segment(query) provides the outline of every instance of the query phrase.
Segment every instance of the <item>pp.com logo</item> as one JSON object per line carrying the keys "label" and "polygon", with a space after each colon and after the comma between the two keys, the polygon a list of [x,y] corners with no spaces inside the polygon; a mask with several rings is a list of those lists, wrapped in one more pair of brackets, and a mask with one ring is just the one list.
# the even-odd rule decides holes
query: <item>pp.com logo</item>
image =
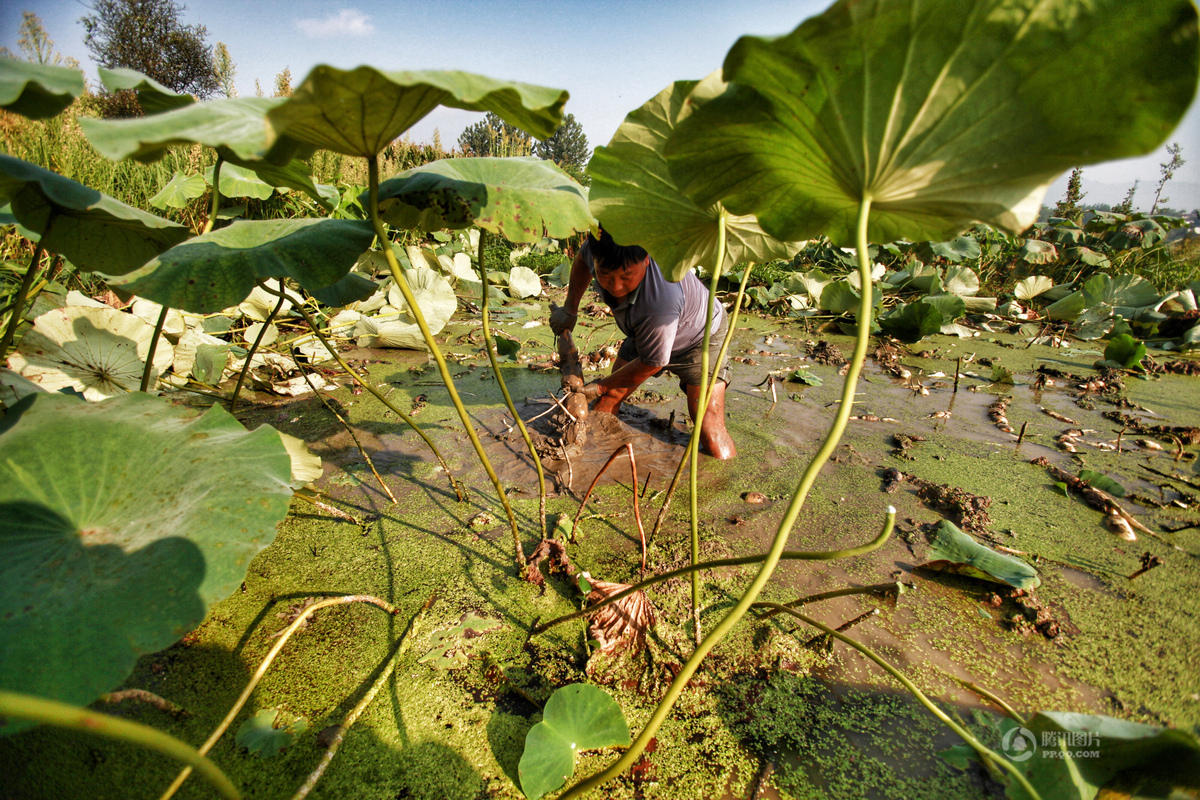
{"label": "pp.com logo", "polygon": [[1037,741],[1033,733],[1025,727],[1016,727],[1007,731],[1001,739],[1001,749],[1004,755],[1012,762],[1022,762],[1032,757],[1035,753]]}

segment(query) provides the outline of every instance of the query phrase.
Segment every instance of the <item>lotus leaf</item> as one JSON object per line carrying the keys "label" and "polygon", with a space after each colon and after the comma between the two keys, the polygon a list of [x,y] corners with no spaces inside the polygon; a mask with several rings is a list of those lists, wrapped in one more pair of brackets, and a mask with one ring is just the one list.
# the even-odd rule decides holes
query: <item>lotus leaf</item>
{"label": "lotus leaf", "polygon": [[250,294],[258,278],[291,278],[310,291],[330,286],[347,274],[359,256],[371,243],[375,235],[369,223],[349,220],[296,218],[291,220],[243,221],[191,239],[168,250],[138,269],[111,282],[129,292],[144,296],[173,307],[199,313],[210,313],[239,303]]}
{"label": "lotus leaf", "polygon": [[101,67],[97,70],[101,82],[105,89],[111,93],[128,90],[136,93],[139,105],[146,114],[156,114],[190,105],[196,102],[192,95],[176,92],[138,71],[128,68],[121,67],[110,69]]}
{"label": "lotus leaf", "polygon": [[[711,267],[717,263],[718,220],[724,207],[717,203],[698,205],[681,192],[668,168],[665,153],[666,143],[678,125],[697,107],[724,90],[725,85],[715,73],[700,81],[677,81],[628,115],[607,146],[597,148],[589,165],[591,210],[619,242],[640,244],[650,252],[670,280],[680,280],[686,272],[699,265]],[[744,261],[760,262],[792,256],[798,245],[780,242],[764,232],[753,215],[726,215],[726,249],[721,258],[726,270]]]}
{"label": "lotus leaf", "polygon": [[[134,315],[153,326],[157,324],[162,311],[161,305],[145,298],[136,297],[129,306],[129,311]],[[171,341],[175,341],[184,331],[187,327],[183,316],[178,310],[168,309],[161,333],[167,336]]]}
{"label": "lotus leaf", "polygon": [[980,288],[979,276],[971,268],[956,266],[952,266],[947,269],[944,280],[944,291],[949,294],[961,296],[972,296],[977,294]]}
{"label": "lotus leaf", "polygon": [[[9,357],[9,366],[30,381],[51,392],[69,389],[80,392],[86,400],[99,400],[139,389],[150,342],[154,333],[153,326],[136,316],[106,307],[65,307],[46,312],[35,319],[33,328],[21,339],[18,351]],[[171,367],[173,356],[171,344],[160,339],[155,354],[152,377]]]}
{"label": "lotus leaf", "polygon": [[157,208],[184,208],[192,201],[206,194],[208,184],[203,176],[196,174],[186,176],[176,173],[162,189],[148,200],[149,204]]}
{"label": "lotus leaf", "polygon": [[1032,275],[1017,282],[1014,287],[1014,297],[1020,300],[1028,300],[1038,296],[1050,290],[1054,285],[1052,279],[1046,276],[1038,275]]}
{"label": "lotus leaf", "polygon": [[546,282],[552,286],[561,288],[569,284],[572,263],[570,259],[563,259],[554,269],[547,278]]}
{"label": "lotus leaf", "polygon": [[1034,569],[1023,561],[1012,556],[1001,554],[980,544],[948,520],[942,520],[934,531],[927,562],[921,566],[954,572],[996,583],[1004,583],[1019,589],[1032,589],[1040,585],[1040,579]]}
{"label": "lotus leaf", "polygon": [[956,264],[968,260],[979,259],[981,252],[980,244],[975,238],[968,236],[960,236],[950,241],[933,243],[929,245],[932,255],[939,257]]}
{"label": "lotus leaf", "polygon": [[945,323],[951,322],[962,316],[967,311],[967,305],[962,297],[952,294],[939,294],[937,295],[930,295],[920,299],[920,302],[928,303],[938,309]]}
{"label": "lotus leaf", "polygon": [[190,233],[186,227],[141,211],[50,171],[7,155],[0,154],[0,204],[9,203],[11,212],[22,226],[38,233],[42,245],[48,250],[60,254],[80,269],[115,275],[137,268],[164,250],[186,239]]}
{"label": "lotus leaf", "polygon": [[848,281],[840,280],[828,284],[822,291],[819,306],[822,309],[838,314],[856,310],[860,301],[860,295]]}
{"label": "lotus leaf", "polygon": [[508,283],[509,291],[514,298],[521,299],[540,296],[542,290],[540,278],[534,271],[526,267],[518,267],[511,268],[508,277]]}
{"label": "lotus leaf", "polygon": [[912,343],[939,331],[946,320],[937,305],[921,299],[898,307],[878,319],[879,326],[889,335],[903,342]]}
{"label": "lotus leaf", "polygon": [[[274,192],[274,187],[256,175],[254,171],[230,163],[221,165],[219,194],[227,198],[246,197],[261,200],[269,199]],[[212,185],[214,167],[210,166],[205,169],[204,179],[208,184]]]}
{"label": "lotus leaf", "polygon": [[[952,0],[842,0],[787,35],[772,39],[741,37],[726,56],[723,77],[732,85],[682,123],[666,148],[671,170],[680,187],[702,206],[720,200],[734,213],[756,213],[765,230],[781,239],[803,239],[823,230],[836,244],[853,242],[861,200],[870,200],[869,241],[944,241],[978,220],[1017,234],[1036,220],[1045,191],[1058,174],[1071,167],[1151,152],[1165,140],[1192,100],[1198,78],[1197,12],[1190,0],[1130,4],[1124,0],[1098,0],[1084,5],[1071,0],[983,0],[965,8]],[[1061,75],[1079,75],[1085,69],[1090,80],[1064,95]]]}
{"label": "lotus leaf", "polygon": [[1128,370],[1139,366],[1146,355],[1147,351],[1146,345],[1129,335],[1123,333],[1112,338],[1106,347],[1104,353],[1104,360],[1118,365]]}
{"label": "lotus leaf", "polygon": [[[244,316],[256,322],[264,322],[275,308],[280,298],[274,292],[282,290],[281,282],[277,280],[269,280],[264,282],[266,288],[257,286],[238,304],[234,313]],[[279,306],[279,315],[287,315],[295,304],[303,304],[303,299],[290,289],[283,288],[285,296],[283,304]]]}
{"label": "lotus leaf", "polygon": [[[327,210],[332,209],[336,203],[330,199],[328,192],[323,192],[313,182],[308,164],[299,159],[293,159],[289,164],[278,165],[265,160],[244,160],[228,155],[222,166],[220,179],[222,195],[230,197],[253,197],[259,199],[269,198],[271,187],[294,189],[305,193]],[[212,180],[212,168],[208,168],[204,176],[210,185]]]}
{"label": "lotus leaf", "polygon": [[1048,318],[1054,320],[1071,322],[1077,319],[1087,306],[1087,302],[1082,291],[1074,291],[1046,307],[1045,313]]}
{"label": "lotus leaf", "polygon": [[296,737],[307,729],[308,725],[306,718],[293,715],[281,709],[269,708],[260,711],[245,721],[239,728],[235,738],[236,743],[254,756],[269,757],[276,755],[294,741]]}
{"label": "lotus leaf", "polygon": [[574,771],[576,754],[583,750],[629,744],[630,732],[619,705],[604,690],[589,684],[570,684],[556,690],[546,703],[542,720],[529,730],[518,768],[522,791],[529,800],[535,800],[563,785]]}
{"label": "lotus leaf", "polygon": [[552,162],[532,157],[520,158],[467,158],[443,159],[408,170],[383,182],[379,188],[380,213],[384,220],[397,227],[430,230],[476,226],[514,242],[538,242],[543,236],[562,237],[593,228],[594,222],[588,208],[587,191]]}
{"label": "lotus leaf", "polygon": [[320,458],[309,451],[304,441],[298,438],[278,431],[281,440],[288,453],[291,464],[291,485],[293,489],[298,489],[316,480],[322,476],[323,472],[322,462]]}
{"label": "lotus leaf", "polygon": [[93,404],[59,394],[36,394],[8,413],[0,439],[0,687],[84,706],[125,679],[139,656],[162,649],[196,626],[212,605],[238,587],[253,556],[273,539],[276,524],[286,515],[290,499],[291,461],[276,431],[266,426],[250,433],[218,405],[199,416],[143,393],[131,393]]}
{"label": "lotus leaf", "polygon": [[324,288],[311,290],[310,294],[321,304],[332,307],[339,307],[371,297],[378,288],[376,283],[361,275],[350,272],[333,284]]}
{"label": "lotus leaf", "polygon": [[[425,349],[427,345],[420,329],[408,313],[406,304],[396,291],[397,296],[389,311],[375,317],[361,316],[354,330],[360,346],[375,346],[417,349]],[[452,287],[440,273],[423,267],[407,271],[406,276],[411,290],[432,333],[436,335],[450,319],[457,307],[457,298]]]}
{"label": "lotus leaf", "polygon": [[1108,257],[1087,247],[1080,246],[1068,248],[1065,254],[1067,258],[1091,266],[1104,268],[1110,266],[1110,261]]}
{"label": "lotus leaf", "polygon": [[467,613],[454,625],[446,629],[435,631],[431,637],[431,649],[418,659],[418,662],[428,665],[431,669],[442,670],[459,669],[466,666],[468,661],[468,651],[472,648],[471,642],[484,634],[502,626],[499,621]]}
{"label": "lotus leaf", "polygon": [[1053,263],[1058,259],[1058,250],[1056,246],[1049,242],[1031,238],[1024,241],[1018,251],[1018,257],[1027,263],[1041,265]]}
{"label": "lotus leaf", "polygon": [[83,117],[79,119],[80,128],[97,152],[112,160],[131,158],[144,162],[151,162],[163,157],[172,146],[198,143],[215,149],[222,157],[243,162],[268,161],[281,166],[308,154],[295,142],[285,138],[272,141],[265,114],[286,101],[282,98],[255,98],[227,98],[192,104],[166,112],[138,118],[115,120],[105,120]]}
{"label": "lotus leaf", "polygon": [[190,329],[180,337],[174,348],[172,370],[177,377],[184,378],[191,374],[201,382],[214,385],[222,381],[229,358],[230,343],[204,332]]}
{"label": "lotus leaf", "polygon": [[0,108],[33,119],[41,119],[55,116],[71,104],[74,99],[84,93],[85,87],[82,71],[76,69],[36,63],[9,58],[0,58]]}
{"label": "lotus leaf", "polygon": [[569,96],[566,91],[514,82],[502,81],[462,71],[382,71],[366,65],[349,70],[319,64],[310,71],[286,102],[271,110],[268,117],[275,133],[348,155],[372,158],[439,105],[474,111],[492,111],[505,121],[539,138],[548,138],[562,122],[562,108]]}

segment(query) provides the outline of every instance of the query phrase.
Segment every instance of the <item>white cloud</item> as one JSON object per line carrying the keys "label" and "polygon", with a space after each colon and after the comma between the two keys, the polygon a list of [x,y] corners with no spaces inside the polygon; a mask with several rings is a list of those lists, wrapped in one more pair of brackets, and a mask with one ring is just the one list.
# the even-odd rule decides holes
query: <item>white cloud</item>
{"label": "white cloud", "polygon": [[374,32],[375,28],[367,16],[359,11],[351,9],[342,9],[334,14],[321,18],[313,18],[301,19],[296,22],[297,27],[309,37],[320,38],[339,36],[367,36]]}

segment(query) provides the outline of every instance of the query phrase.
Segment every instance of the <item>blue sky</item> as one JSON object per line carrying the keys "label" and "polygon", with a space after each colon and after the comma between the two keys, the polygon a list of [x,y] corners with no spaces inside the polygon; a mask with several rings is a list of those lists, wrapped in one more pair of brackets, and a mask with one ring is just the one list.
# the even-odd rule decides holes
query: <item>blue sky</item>
{"label": "blue sky", "polygon": [[[186,4],[185,23],[206,25],[210,43],[226,42],[237,67],[237,88],[242,95],[254,95],[256,77],[270,95],[275,75],[287,66],[297,83],[318,62],[349,68],[366,62],[382,69],[462,69],[492,76],[568,89],[572,97],[566,108],[582,123],[592,147],[606,143],[626,114],[676,79],[699,78],[719,67],[729,46],[742,34],[779,35],[824,9],[827,0],[683,0],[583,2],[579,0],[447,0],[419,3],[403,0],[357,2],[353,7],[310,0],[196,0]],[[6,0],[0,13],[0,43],[15,51],[22,10],[39,14],[59,52],[78,58],[92,82],[96,79],[77,19],[89,12],[81,0]],[[1137,201],[1147,204],[1166,154],[1161,150],[1151,156],[1084,168],[1085,201],[1116,202],[1135,179],[1141,182]],[[1169,141],[1180,141],[1187,164],[1173,180],[1180,200],[1193,196],[1184,183],[1196,183],[1194,204],[1200,204],[1200,112],[1195,105]],[[447,147],[479,114],[440,108],[412,130],[413,139],[428,140],[436,127]],[[1049,192],[1049,202],[1062,195],[1063,179]]]}

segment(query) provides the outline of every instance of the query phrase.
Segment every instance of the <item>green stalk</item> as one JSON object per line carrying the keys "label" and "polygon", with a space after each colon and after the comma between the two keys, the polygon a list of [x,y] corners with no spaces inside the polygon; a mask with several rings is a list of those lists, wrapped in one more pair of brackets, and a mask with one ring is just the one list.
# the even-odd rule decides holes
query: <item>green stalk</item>
{"label": "green stalk", "polygon": [[[281,310],[286,298],[286,292],[281,281],[281,290],[278,301],[264,322],[245,358],[242,369],[239,374],[230,402],[230,413],[235,413],[237,401],[245,379],[251,367],[252,360],[264,337],[271,322]],[[261,281],[259,285],[266,290]]]}
{"label": "green stalk", "polygon": [[24,305],[39,267],[41,258],[44,251],[40,239],[35,245],[33,257],[11,305],[12,310],[3,337],[0,341],[0,364],[3,364],[15,337],[16,330],[24,315]]}
{"label": "green stalk", "polygon": [[[158,339],[163,329],[169,309],[164,303],[155,326],[154,333],[150,341],[140,385],[140,391],[148,393],[154,358],[157,348]],[[212,203],[210,216],[201,234],[211,231],[216,218],[219,207],[219,179],[220,171],[223,160],[218,153],[214,167]],[[237,395],[235,389],[234,402],[235,404]],[[241,377],[237,386],[241,386]]]}
{"label": "green stalk", "polygon": [[487,232],[480,227],[478,256],[482,287],[481,311],[484,346],[503,396],[506,405],[527,445],[538,475],[539,493],[539,517],[541,538],[545,539],[547,535],[546,522],[546,505],[547,499],[544,470],[539,456],[522,418],[517,411],[500,369],[490,330],[489,299],[489,286],[486,266],[484,262],[485,243]]}
{"label": "green stalk", "polygon": [[[358,602],[364,602],[376,606],[393,615],[400,611],[382,599],[368,595],[350,595],[321,600],[309,606],[283,631],[225,717],[199,749],[200,756],[205,756],[228,729],[246,703],[266,672],[286,643],[295,633],[307,624],[307,620],[317,611],[330,606]],[[173,782],[160,797],[160,800],[167,800],[172,797],[191,773],[193,767],[189,766],[179,773]]]}
{"label": "green stalk", "polygon": [[513,536],[515,554],[518,565],[522,570],[527,565],[520,539],[518,525],[510,504],[497,475],[486,454],[457,391],[445,360],[424,317],[390,245],[378,210],[379,172],[377,155],[368,159],[369,195],[369,215],[376,234],[383,244],[383,251],[391,273],[407,304],[437,365],[442,379],[465,430],[480,461],[491,481],[508,518]]}
{"label": "green stalk", "polygon": [[[355,371],[340,355],[332,342],[320,332],[316,322],[303,306],[295,306],[316,338],[322,343],[344,371],[348,373],[355,382],[370,393],[400,418],[422,438],[438,461],[450,482],[459,502],[466,499],[463,490],[451,473],[448,465],[432,440],[415,422],[411,417],[400,409],[376,388]],[[277,293],[264,286],[264,290],[281,297],[285,294],[283,288]]]}
{"label": "green stalk", "polygon": [[865,360],[869,340],[872,305],[871,265],[867,256],[867,227],[871,198],[866,194],[860,204],[856,240],[862,289],[858,317],[858,328],[854,353],[847,372],[838,410],[828,435],[803,474],[778,528],[770,549],[757,575],[739,601],[699,645],[677,674],[661,702],[630,748],[609,768],[576,784],[561,796],[559,800],[577,796],[624,772],[635,763],[653,737],[705,656],[746,613],[767,583],[779,561],[792,527],[821,468],[833,453],[846,427],[852,408],[856,384]]}
{"label": "green stalk", "polygon": [[[727,213],[722,206],[718,219],[717,252],[708,294],[701,355],[701,381],[693,429],[685,455],[689,463],[690,556],[693,565],[699,561],[698,463],[700,437],[710,398],[712,385],[715,381],[715,371],[711,380],[708,373],[712,315],[715,304],[715,295],[722,271],[726,238],[726,227]],[[690,576],[691,590],[691,607],[694,643],[699,646],[701,640],[699,571],[693,571]]]}
{"label": "green stalk", "polygon": [[358,719],[392,675],[401,657],[409,648],[416,633],[417,623],[423,615],[434,603],[436,595],[432,595],[411,619],[390,658],[388,664],[364,696],[351,710],[339,725],[324,755],[318,765],[293,796],[292,800],[302,800],[309,794],[321,777],[339,748],[347,731]]}
{"label": "green stalk", "polygon": [[184,742],[149,726],[60,702],[7,691],[0,691],[0,715],[8,717],[34,721],[83,732],[91,733],[145,747],[187,764],[201,773],[223,797],[239,800],[240,795],[237,789],[216,765]]}
{"label": "green stalk", "polygon": [[[588,615],[635,592],[656,584],[700,570],[759,564],[766,560],[767,554],[721,559],[686,566],[653,576],[613,594],[579,611],[550,620],[531,629],[530,636],[537,635],[559,624]],[[895,508],[889,505],[884,524],[876,538],[863,545],[836,551],[783,551],[779,560],[805,560],[824,561],[852,557],[872,552],[882,546],[890,537],[894,527]]]}
{"label": "green stalk", "polygon": [[[747,263],[742,276],[738,291],[734,308],[730,316],[727,330],[718,354],[717,365],[724,362],[726,356],[734,334],[744,296],[745,289],[753,264]],[[667,490],[649,538],[654,539],[662,526],[685,467],[690,461],[688,457],[689,448],[685,448],[684,453],[679,462]]]}
{"label": "green stalk", "polygon": [[769,608],[777,612],[788,614],[820,630],[857,650],[878,665],[899,682],[932,714],[959,736],[973,749],[990,772],[998,774],[997,766],[1011,774],[1033,800],[1041,800],[1040,795],[1017,768],[1009,761],[985,746],[968,731],[940,709],[914,684],[897,669],[864,645],[837,631],[791,608],[775,603],[764,602],[754,604],[758,607]]}

